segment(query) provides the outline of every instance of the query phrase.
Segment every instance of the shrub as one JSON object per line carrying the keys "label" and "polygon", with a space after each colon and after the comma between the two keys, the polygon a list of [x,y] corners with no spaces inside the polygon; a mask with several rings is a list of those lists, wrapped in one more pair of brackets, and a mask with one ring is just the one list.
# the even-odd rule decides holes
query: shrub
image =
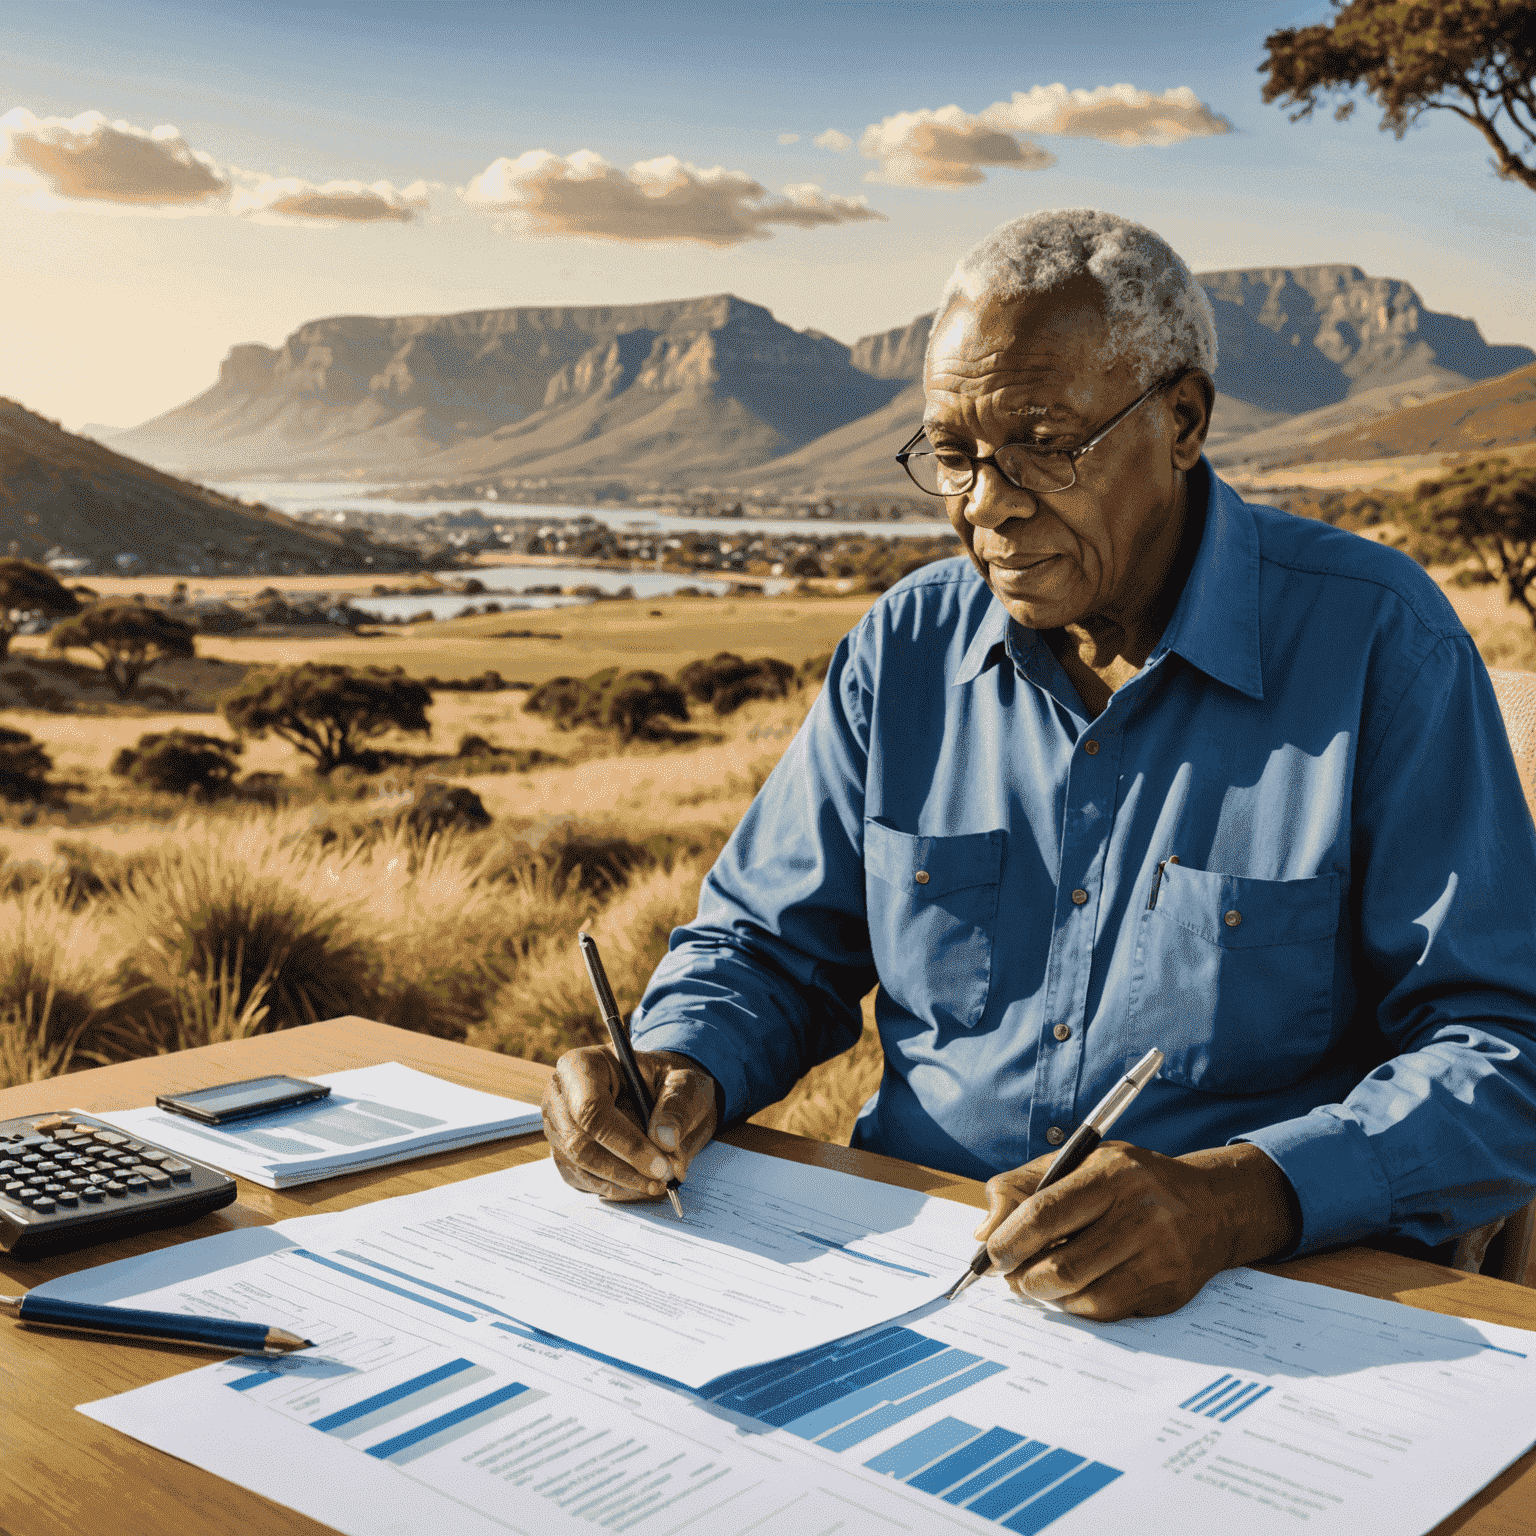
{"label": "shrub", "polygon": [[523,706],[526,712],[548,714],[560,730],[588,724],[617,730],[623,742],[640,735],[658,735],[657,722],[664,719],[688,720],[686,697],[680,687],[658,672],[643,670],[620,674],[618,668],[607,668],[584,679],[557,676],[534,690]]}
{"label": "shrub", "polygon": [[428,781],[418,793],[413,804],[401,814],[404,824],[418,837],[432,837],[455,829],[476,830],[490,825],[492,820],[479,796],[465,786],[451,786],[438,781]]}
{"label": "shrub", "polygon": [[693,662],[678,671],[677,682],[691,698],[711,704],[716,714],[722,716],[732,712],[748,699],[785,697],[796,684],[796,671],[791,665],[772,658],[761,658],[749,662],[731,652],[720,652],[710,659]]}
{"label": "shrub", "polygon": [[111,762],[111,772],[139,785],[163,792],[187,794],[210,799],[228,791],[237,768],[237,756],[244,750],[241,743],[222,737],[178,729],[163,733],[142,734],[135,748],[122,747]]}
{"label": "shrub", "polygon": [[456,753],[459,758],[490,756],[495,755],[498,750],[486,737],[472,733],[467,733],[461,736]]}
{"label": "shrub", "polygon": [[143,673],[168,658],[194,656],[194,627],[160,609],[119,602],[93,606],[55,626],[49,637],[50,648],[58,650],[89,649],[101,659],[103,672],[120,699],[129,698]]}
{"label": "shrub", "polygon": [[343,764],[363,762],[362,742],[391,729],[430,734],[425,712],[432,699],[424,684],[406,678],[400,669],[365,668],[309,663],[275,674],[252,674],[223,699],[221,707],[227,722],[237,731],[263,738],[270,730],[313,759],[322,776]]}
{"label": "shrub", "polygon": [[42,746],[35,743],[28,733],[0,727],[0,798],[13,803],[26,801],[37,802],[50,798],[54,791],[47,777],[52,768],[52,760]]}

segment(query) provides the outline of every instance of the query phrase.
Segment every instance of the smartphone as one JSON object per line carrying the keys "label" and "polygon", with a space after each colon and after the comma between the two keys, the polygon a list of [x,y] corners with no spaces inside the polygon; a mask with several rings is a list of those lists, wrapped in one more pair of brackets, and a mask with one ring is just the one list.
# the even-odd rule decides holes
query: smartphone
{"label": "smartphone", "polygon": [[324,1098],[332,1092],[330,1086],[286,1076],[274,1075],[235,1082],[178,1094],[156,1095],[156,1106],[206,1124],[218,1125],[280,1110]]}

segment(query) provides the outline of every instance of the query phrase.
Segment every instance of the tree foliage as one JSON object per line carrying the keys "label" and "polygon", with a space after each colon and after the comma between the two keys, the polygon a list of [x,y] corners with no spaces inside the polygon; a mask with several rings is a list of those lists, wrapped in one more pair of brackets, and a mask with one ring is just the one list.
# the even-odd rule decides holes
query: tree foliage
{"label": "tree foliage", "polygon": [[111,772],[137,784],[164,792],[212,798],[228,790],[237,768],[237,755],[244,749],[241,743],[222,737],[178,729],[162,733],[145,733],[134,748],[123,747],[111,762]]}
{"label": "tree foliage", "polygon": [[1497,174],[1536,191],[1536,0],[1334,0],[1337,13],[1332,23],[1280,30],[1266,38],[1264,101],[1294,106],[1293,120],[1310,116],[1321,96],[1343,96],[1334,113],[1342,121],[1354,111],[1350,93],[1361,89],[1383,109],[1382,127],[1401,137],[1425,110],[1449,111],[1476,128],[1493,150]]}
{"label": "tree foliage", "polygon": [[403,670],[308,663],[278,673],[252,674],[223,699],[221,706],[225,719],[236,732],[262,738],[270,731],[313,759],[319,772],[326,775],[341,765],[363,761],[363,742],[392,729],[430,735],[426,712],[432,697],[426,686],[403,675]]}
{"label": "tree foliage", "polygon": [[1509,601],[1524,608],[1536,628],[1536,467],[1514,465],[1506,458],[1490,458],[1463,465],[1443,480],[1420,483],[1410,519],[1413,554],[1427,563],[1457,561],[1472,553],[1490,579],[1502,582]]}
{"label": "tree foliage", "polygon": [[160,609],[121,602],[94,605],[55,626],[49,637],[50,648],[58,650],[89,649],[101,659],[104,673],[120,699],[129,698],[144,673],[163,660],[194,655],[194,627]]}
{"label": "tree foliage", "polygon": [[82,605],[77,597],[59,582],[46,566],[18,558],[0,558],[0,660],[6,657],[10,642],[21,625],[37,617],[63,617],[79,613]]}
{"label": "tree foliage", "polygon": [[46,751],[26,733],[0,726],[0,799],[11,802],[47,800],[53,792],[47,776],[53,765]]}

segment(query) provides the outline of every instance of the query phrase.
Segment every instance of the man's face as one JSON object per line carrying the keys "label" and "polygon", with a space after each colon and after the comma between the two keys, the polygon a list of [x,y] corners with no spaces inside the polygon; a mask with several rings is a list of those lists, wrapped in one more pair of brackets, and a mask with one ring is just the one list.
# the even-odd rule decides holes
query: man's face
{"label": "man's face", "polygon": [[[1168,394],[1155,394],[1077,463],[1077,482],[1065,491],[1042,496],[1013,486],[992,465],[981,468],[968,495],[947,499],[950,520],[985,579],[1011,615],[1026,627],[1043,630],[1101,617],[1113,619],[1154,595],[1143,591],[1149,569],[1167,569],[1147,554],[1166,543],[1181,502],[1179,431]],[[1043,447],[1077,447],[1142,393],[1144,386],[1123,358],[1106,368],[1100,360],[1106,338],[1097,284],[1083,277],[1042,295],[1004,303],[960,299],[941,318],[925,372],[927,434],[933,446],[949,445],[986,458],[1007,442],[1037,442]]]}

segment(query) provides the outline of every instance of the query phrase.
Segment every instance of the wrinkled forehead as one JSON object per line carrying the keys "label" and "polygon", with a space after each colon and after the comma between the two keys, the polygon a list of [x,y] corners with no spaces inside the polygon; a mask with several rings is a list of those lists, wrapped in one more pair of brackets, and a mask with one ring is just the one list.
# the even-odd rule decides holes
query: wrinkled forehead
{"label": "wrinkled forehead", "polygon": [[1060,372],[1098,365],[1110,350],[1103,290],[1092,276],[1082,275],[1044,291],[1015,297],[1002,297],[990,292],[958,295],[936,321],[928,352],[928,375],[936,383],[955,367],[968,374],[979,365],[1001,366],[1009,370]]}

